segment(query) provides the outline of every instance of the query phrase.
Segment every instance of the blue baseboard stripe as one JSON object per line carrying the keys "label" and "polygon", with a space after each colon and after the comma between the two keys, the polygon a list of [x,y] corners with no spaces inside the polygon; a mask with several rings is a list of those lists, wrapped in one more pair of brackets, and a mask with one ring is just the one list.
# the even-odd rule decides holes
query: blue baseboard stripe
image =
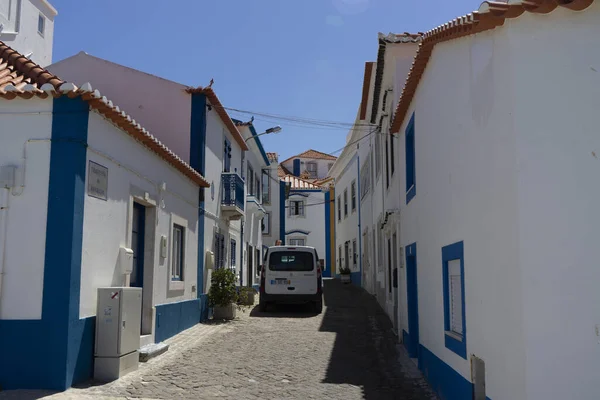
{"label": "blue baseboard stripe", "polygon": [[156,310],[155,333],[155,342],[161,342],[197,324],[202,321],[207,319],[208,312],[207,307],[207,296],[202,294],[200,298],[195,299],[163,304],[155,306]]}

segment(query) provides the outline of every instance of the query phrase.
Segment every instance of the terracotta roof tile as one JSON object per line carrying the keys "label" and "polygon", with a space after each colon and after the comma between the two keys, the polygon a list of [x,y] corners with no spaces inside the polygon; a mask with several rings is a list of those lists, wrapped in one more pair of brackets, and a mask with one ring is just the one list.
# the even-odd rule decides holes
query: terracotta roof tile
{"label": "terracotta roof tile", "polygon": [[211,87],[198,87],[196,88],[188,88],[187,91],[189,94],[200,93],[205,94],[211,104],[217,112],[223,122],[227,127],[230,132],[233,136],[236,141],[243,150],[249,150],[244,138],[237,128],[236,125],[230,117],[222,104]]}
{"label": "terracotta roof tile", "polygon": [[338,158],[329,154],[318,151],[316,150],[310,149],[306,151],[297,155],[290,157],[281,163],[284,163],[295,158],[299,158],[320,159],[335,161]]}
{"label": "terracotta roof tile", "polygon": [[108,119],[127,133],[153,151],[183,174],[201,187],[207,187],[211,186],[199,173],[171,151],[147,131],[130,116],[96,90],[88,82],[80,87],[62,80],[41,67],[0,41],[0,97],[9,100],[17,98],[29,99],[35,96],[39,98],[58,97],[65,95],[71,98],[80,97],[90,105],[94,110]]}
{"label": "terracotta roof tile", "polygon": [[518,17],[525,12],[538,13],[548,13],[559,7],[565,8],[576,11],[582,11],[591,5],[595,0],[529,0],[517,2],[518,1],[505,2],[483,1],[478,10],[450,21],[425,33],[416,55],[411,69],[407,78],[395,112],[391,128],[391,133],[398,133],[409,108],[418,85],[425,70],[434,46],[440,43],[493,29],[504,24],[505,20]]}
{"label": "terracotta roof tile", "polygon": [[281,164],[278,164],[278,176],[281,178],[285,177],[287,175],[292,175],[291,171],[289,171],[286,167]]}
{"label": "terracotta roof tile", "polygon": [[363,82],[362,93],[362,97],[360,105],[359,120],[365,120],[366,118],[369,94],[373,69],[375,62],[365,62],[365,69]]}

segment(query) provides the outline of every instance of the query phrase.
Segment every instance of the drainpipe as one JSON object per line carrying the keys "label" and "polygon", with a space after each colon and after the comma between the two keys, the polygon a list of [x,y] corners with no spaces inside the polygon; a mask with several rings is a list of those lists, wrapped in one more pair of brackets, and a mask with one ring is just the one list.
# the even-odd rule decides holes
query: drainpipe
{"label": "drainpipe", "polygon": [[8,208],[9,192],[9,188],[0,188],[0,304],[2,297],[2,286],[6,256],[7,227]]}

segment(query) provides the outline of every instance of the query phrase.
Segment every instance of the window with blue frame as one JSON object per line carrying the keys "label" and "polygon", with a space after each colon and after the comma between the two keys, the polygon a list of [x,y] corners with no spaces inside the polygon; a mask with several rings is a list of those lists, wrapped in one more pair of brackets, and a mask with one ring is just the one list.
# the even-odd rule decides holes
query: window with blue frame
{"label": "window with blue frame", "polygon": [[405,131],[405,146],[406,178],[406,203],[408,204],[416,194],[416,188],[415,155],[415,138],[414,117],[414,113],[413,113]]}
{"label": "window with blue frame", "polygon": [[185,228],[177,224],[173,224],[172,252],[171,279],[174,280],[183,280],[184,253],[185,245]]}
{"label": "window with blue frame", "polygon": [[445,346],[452,351],[465,359],[467,358],[466,345],[465,297],[464,276],[464,250],[463,241],[442,247],[442,262],[443,270],[444,310]]}

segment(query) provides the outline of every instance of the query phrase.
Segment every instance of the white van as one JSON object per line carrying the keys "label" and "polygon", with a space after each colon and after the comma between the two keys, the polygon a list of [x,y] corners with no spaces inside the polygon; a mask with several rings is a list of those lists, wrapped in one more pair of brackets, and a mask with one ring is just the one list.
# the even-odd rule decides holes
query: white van
{"label": "white van", "polygon": [[323,305],[322,280],[322,273],[317,252],[314,247],[302,246],[274,246],[268,248],[264,260],[264,264],[261,270],[261,275],[259,309],[264,312],[269,304],[282,303],[292,304],[305,303],[312,303],[316,312],[321,314]]}

